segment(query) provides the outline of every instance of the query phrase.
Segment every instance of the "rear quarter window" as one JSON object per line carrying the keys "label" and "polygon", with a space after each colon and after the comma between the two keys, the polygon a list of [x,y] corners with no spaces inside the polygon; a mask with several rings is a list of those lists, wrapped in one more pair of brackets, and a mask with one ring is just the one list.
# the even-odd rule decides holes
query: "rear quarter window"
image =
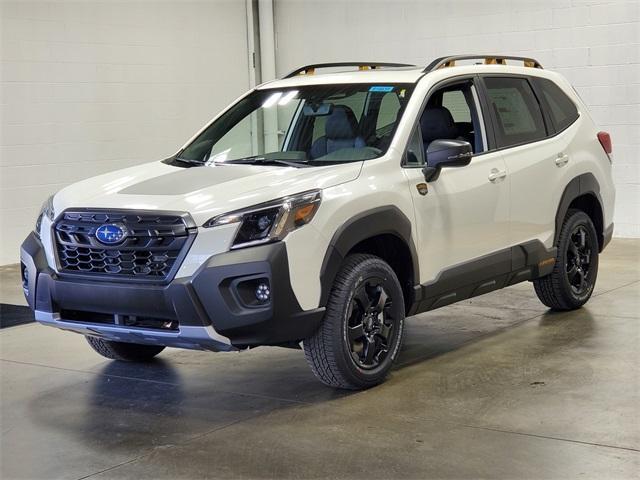
{"label": "rear quarter window", "polygon": [[572,100],[551,80],[540,78],[535,78],[534,81],[537,88],[541,93],[548,107],[549,112],[557,132],[564,130],[574,122],[578,118],[579,114],[576,106]]}
{"label": "rear quarter window", "polygon": [[486,87],[488,99],[496,121],[495,130],[498,146],[502,148],[545,139],[547,134],[540,105],[528,81],[523,78],[497,77],[485,77],[484,82]]}

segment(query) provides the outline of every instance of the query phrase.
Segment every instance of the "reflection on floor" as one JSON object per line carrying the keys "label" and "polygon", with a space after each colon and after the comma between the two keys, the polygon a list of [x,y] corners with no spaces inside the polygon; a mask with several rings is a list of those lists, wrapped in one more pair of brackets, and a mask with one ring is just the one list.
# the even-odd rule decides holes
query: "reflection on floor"
{"label": "reflection on floor", "polygon": [[329,477],[336,478],[632,478],[640,472],[640,322],[640,240],[615,240],[603,255],[596,293],[585,309],[569,313],[551,314],[537,300],[528,283],[409,319],[407,340],[398,365],[385,385],[364,392],[348,393],[326,389],[311,374],[300,351],[264,347],[250,352],[218,354],[171,350],[149,365],[130,365],[106,361],[92,352],[80,336],[32,324],[0,330],[1,382],[0,478],[309,478]]}

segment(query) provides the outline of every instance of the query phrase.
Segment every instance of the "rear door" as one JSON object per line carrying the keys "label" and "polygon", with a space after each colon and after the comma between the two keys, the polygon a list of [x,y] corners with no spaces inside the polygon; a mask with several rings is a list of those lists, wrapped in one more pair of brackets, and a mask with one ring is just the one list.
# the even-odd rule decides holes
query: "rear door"
{"label": "rear door", "polygon": [[496,146],[505,161],[510,180],[510,245],[516,245],[538,239],[548,247],[552,247],[558,196],[558,186],[562,176],[561,170],[570,162],[570,153],[568,143],[560,138],[551,138],[553,127],[543,113],[540,100],[535,93],[531,79],[524,76],[497,75],[495,76],[482,76],[484,92],[490,112]]}

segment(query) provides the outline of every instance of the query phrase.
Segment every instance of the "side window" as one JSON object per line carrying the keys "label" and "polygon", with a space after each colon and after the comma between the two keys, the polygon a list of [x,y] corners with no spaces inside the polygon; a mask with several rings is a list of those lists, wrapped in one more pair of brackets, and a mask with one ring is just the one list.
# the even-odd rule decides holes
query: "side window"
{"label": "side window", "polygon": [[540,106],[531,87],[526,79],[520,78],[496,77],[484,78],[489,102],[496,119],[496,139],[499,147],[507,147],[539,140],[546,138],[546,130]]}
{"label": "side window", "polygon": [[573,123],[579,116],[576,106],[573,102],[555,83],[548,79],[536,78],[535,81],[536,85],[541,92],[549,108],[552,119],[556,129],[559,132],[565,129]]}
{"label": "side window", "polygon": [[414,130],[409,140],[406,157],[405,164],[408,167],[416,167],[425,165],[424,154],[424,149],[421,132],[419,126],[413,129]]}
{"label": "side window", "polygon": [[471,122],[471,113],[462,90],[453,90],[449,91],[444,91],[442,99],[442,106],[446,107],[450,112],[453,118],[455,123],[466,122]]}
{"label": "side window", "polygon": [[388,126],[389,125],[395,123],[398,112],[401,107],[400,101],[397,94],[395,92],[385,93],[382,98],[376,123],[376,131]]}
{"label": "side window", "polygon": [[420,125],[425,151],[432,141],[440,139],[451,139],[464,140],[470,143],[474,153],[484,152],[486,143],[480,110],[475,93],[475,88],[472,81],[465,80],[441,88],[432,93],[420,118]]}

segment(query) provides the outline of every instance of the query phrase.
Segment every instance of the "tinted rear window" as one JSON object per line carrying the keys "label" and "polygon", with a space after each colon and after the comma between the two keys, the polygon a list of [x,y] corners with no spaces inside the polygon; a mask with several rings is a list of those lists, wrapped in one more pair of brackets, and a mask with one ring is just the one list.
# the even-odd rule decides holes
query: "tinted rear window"
{"label": "tinted rear window", "polygon": [[537,99],[530,85],[526,79],[522,78],[496,77],[489,77],[484,79],[490,104],[496,118],[496,139],[499,147],[507,147],[539,140],[546,138],[546,131],[541,109]]}
{"label": "tinted rear window", "polygon": [[573,102],[555,83],[548,79],[536,78],[535,80],[537,88],[541,91],[544,98],[549,108],[549,112],[553,121],[557,132],[564,130],[574,122],[579,116],[577,108]]}

